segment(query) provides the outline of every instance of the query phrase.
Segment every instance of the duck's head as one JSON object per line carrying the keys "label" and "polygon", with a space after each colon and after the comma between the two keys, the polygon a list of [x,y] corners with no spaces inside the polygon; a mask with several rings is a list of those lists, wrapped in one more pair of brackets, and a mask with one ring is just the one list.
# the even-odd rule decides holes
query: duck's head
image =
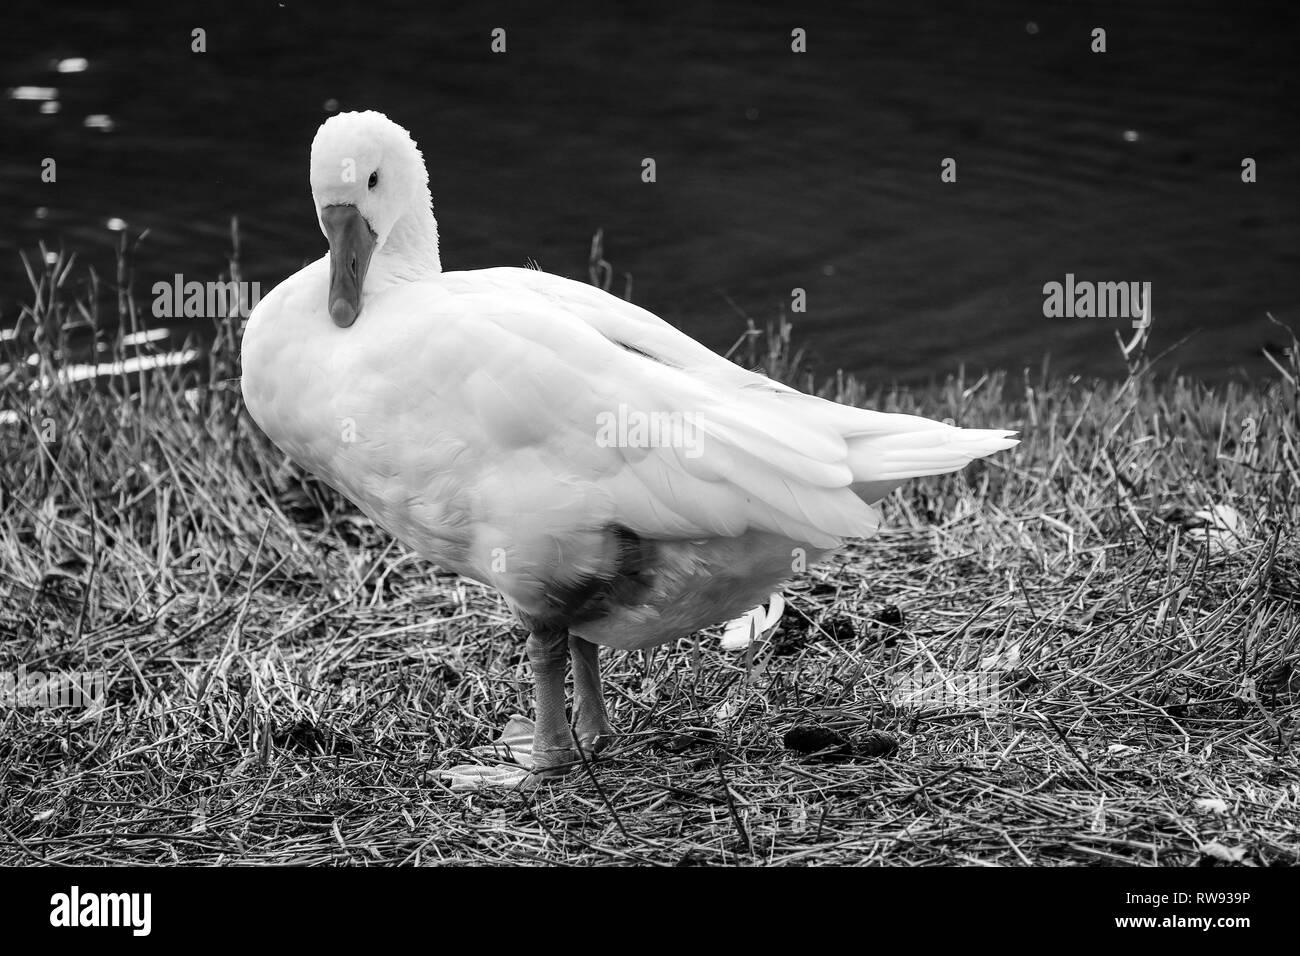
{"label": "duck's head", "polygon": [[[328,309],[338,327],[349,327],[360,313],[362,289],[373,253],[393,252],[404,259],[432,258],[431,267],[437,272],[437,240],[430,207],[427,172],[421,153],[407,131],[377,111],[339,113],[322,124],[312,144],[310,182],[319,222],[330,248],[330,276]],[[432,249],[423,248],[432,234]]]}

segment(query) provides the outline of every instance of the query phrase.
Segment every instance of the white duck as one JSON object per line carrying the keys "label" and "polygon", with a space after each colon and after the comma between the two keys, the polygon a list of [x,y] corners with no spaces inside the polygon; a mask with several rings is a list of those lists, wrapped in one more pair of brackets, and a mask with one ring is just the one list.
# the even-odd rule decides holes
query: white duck
{"label": "white duck", "polygon": [[565,709],[565,664],[573,655],[575,744],[592,754],[611,738],[598,672],[597,645],[643,649],[735,617],[761,603],[777,585],[849,538],[871,535],[880,522],[872,506],[907,478],[956,471],[974,459],[1017,445],[1008,431],[963,429],[918,417],[848,407],[806,395],[734,365],[647,311],[589,285],[521,267],[442,273],[425,164],[409,133],[382,114],[370,111],[339,114],[322,124],[312,145],[310,179],[316,214],[331,251],[279,285],[254,309],[242,341],[243,395],[253,419],[286,454],[338,490],[398,539],[438,565],[498,589],[531,635],[526,644],[535,683],[536,721],[519,761],[544,776],[564,771],[578,758]]}

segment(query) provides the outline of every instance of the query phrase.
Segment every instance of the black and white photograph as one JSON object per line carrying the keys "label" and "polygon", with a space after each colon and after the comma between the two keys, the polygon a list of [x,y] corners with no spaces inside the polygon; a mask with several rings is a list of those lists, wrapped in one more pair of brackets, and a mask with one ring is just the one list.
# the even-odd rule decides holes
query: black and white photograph
{"label": "black and white photograph", "polygon": [[[882,908],[895,885],[991,893],[971,869],[1050,870],[1015,885],[1046,894],[1063,871],[1109,872],[1096,892],[1051,904],[1069,925],[1115,938],[1166,927],[1238,946],[1265,925],[1263,871],[1300,864],[1300,225],[1300,69],[1294,8],[1282,2],[693,3],[689,4],[28,1],[0,12],[0,862],[35,903],[0,903],[7,919],[95,940],[169,935],[181,911],[163,897],[194,879],[225,892],[273,871],[327,893],[362,870],[414,892],[430,868],[644,869],[726,870],[755,872],[876,871]],[[502,902],[539,933],[558,915],[540,898]]]}

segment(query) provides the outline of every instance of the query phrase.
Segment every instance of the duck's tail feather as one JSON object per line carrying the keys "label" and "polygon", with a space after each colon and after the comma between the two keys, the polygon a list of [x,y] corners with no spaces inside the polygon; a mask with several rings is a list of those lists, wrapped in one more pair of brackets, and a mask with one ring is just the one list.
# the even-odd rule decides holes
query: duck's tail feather
{"label": "duck's tail feather", "polygon": [[1010,430],[961,428],[915,416],[874,414],[869,430],[846,436],[849,447],[848,464],[854,477],[852,491],[870,504],[880,500],[908,479],[957,471],[976,459],[1016,446],[1019,442]]}

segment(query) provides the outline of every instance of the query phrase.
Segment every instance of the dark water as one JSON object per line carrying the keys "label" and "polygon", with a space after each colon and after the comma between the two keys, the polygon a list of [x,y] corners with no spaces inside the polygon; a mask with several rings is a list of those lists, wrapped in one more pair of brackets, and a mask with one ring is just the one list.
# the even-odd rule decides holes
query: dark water
{"label": "dark water", "polygon": [[[795,316],[799,341],[813,345],[823,372],[839,366],[879,379],[924,380],[957,367],[1037,365],[1048,351],[1056,368],[1098,374],[1116,372],[1115,319],[1044,319],[1042,284],[1065,278],[1152,282],[1156,348],[1193,336],[1175,355],[1179,367],[1212,378],[1266,373],[1259,349],[1283,341],[1265,312],[1300,327],[1300,84],[1291,5],[982,2],[927,5],[688,3],[661,12],[652,5],[481,4],[455,11],[434,3],[132,5],[129,12],[83,2],[7,5],[0,17],[0,88],[56,86],[59,113],[41,114],[40,102],[0,98],[0,326],[12,325],[25,284],[17,253],[45,238],[112,272],[113,216],[134,236],[148,228],[136,260],[137,289],[177,273],[206,280],[225,267],[230,216],[241,218],[245,275],[269,287],[323,251],[307,188],[307,148],[332,99],[343,109],[379,108],[410,129],[425,151],[448,270],[537,261],[550,272],[585,277],[588,238],[603,227],[615,268],[635,274],[634,299],[716,348],[726,348],[741,327],[735,308],[768,320],[796,286],[807,289],[808,313]],[[52,60],[85,57],[84,72],[56,73]],[[1107,29],[1107,54],[1088,52],[1092,27]],[[791,28],[808,30],[808,53],[790,53]],[[508,53],[489,52],[489,32],[506,28]],[[958,183],[939,181],[942,158],[958,160]],[[40,183],[40,161],[56,158],[58,183]],[[641,158],[656,159],[658,183],[640,182]],[[1259,183],[1241,183],[1240,161],[1257,160]],[[207,30],[207,53],[190,52],[192,28]],[[112,131],[86,128],[90,114],[108,115]]]}

